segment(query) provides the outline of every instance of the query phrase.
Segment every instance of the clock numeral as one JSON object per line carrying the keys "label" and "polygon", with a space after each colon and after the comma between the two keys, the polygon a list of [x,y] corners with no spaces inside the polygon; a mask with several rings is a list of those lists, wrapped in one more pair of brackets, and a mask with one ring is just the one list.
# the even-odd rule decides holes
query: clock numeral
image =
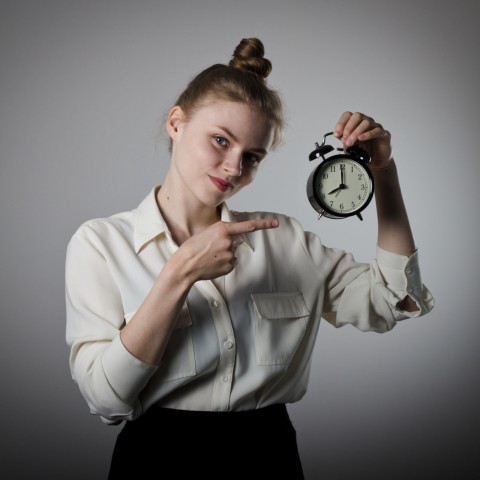
{"label": "clock numeral", "polygon": [[323,173],[322,178],[323,179],[328,179],[328,173]]}
{"label": "clock numeral", "polygon": [[335,165],[331,165],[330,168],[330,172],[334,172],[336,171],[336,167]]}
{"label": "clock numeral", "polygon": [[342,202],[339,207],[341,211],[342,210],[344,209],[344,206]]}
{"label": "clock numeral", "polygon": [[361,200],[361,195],[358,195],[358,200]]}
{"label": "clock numeral", "polygon": [[332,201],[330,201],[330,206],[332,207],[334,202]]}
{"label": "clock numeral", "polygon": [[358,180],[362,180],[363,174],[359,173],[358,176]]}
{"label": "clock numeral", "polygon": [[[351,204],[352,207],[355,207],[355,202],[352,201]],[[359,197],[360,197],[360,196],[359,195]]]}

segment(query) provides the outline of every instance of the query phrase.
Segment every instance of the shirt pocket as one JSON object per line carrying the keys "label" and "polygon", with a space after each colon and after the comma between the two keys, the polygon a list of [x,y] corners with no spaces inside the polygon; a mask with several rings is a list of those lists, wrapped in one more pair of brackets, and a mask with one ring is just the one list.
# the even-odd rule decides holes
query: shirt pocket
{"label": "shirt pocket", "polygon": [[[196,368],[191,327],[192,329],[192,321],[186,304],[184,304],[178,316],[174,330],[172,332],[161,361],[159,368],[155,374],[155,378],[161,381],[168,381],[196,375]],[[127,322],[134,315],[130,313],[128,320],[125,314],[125,318]]]}
{"label": "shirt pocket", "polygon": [[251,295],[255,312],[254,323],[254,332],[256,359],[258,365],[275,365],[288,364],[295,353],[304,335],[310,313],[302,294],[298,292],[290,293],[264,293]]}

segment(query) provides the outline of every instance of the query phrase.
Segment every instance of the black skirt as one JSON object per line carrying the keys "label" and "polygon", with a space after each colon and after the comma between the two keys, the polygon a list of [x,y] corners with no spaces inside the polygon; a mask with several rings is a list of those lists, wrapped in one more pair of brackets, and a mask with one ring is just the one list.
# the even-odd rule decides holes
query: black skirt
{"label": "black skirt", "polygon": [[178,410],[153,407],[137,420],[127,422],[119,434],[114,448],[108,480],[149,478],[156,479],[188,479],[192,478],[219,479],[277,479],[300,480],[304,478],[296,440],[296,434],[285,405],[276,405],[244,412],[207,412]]}

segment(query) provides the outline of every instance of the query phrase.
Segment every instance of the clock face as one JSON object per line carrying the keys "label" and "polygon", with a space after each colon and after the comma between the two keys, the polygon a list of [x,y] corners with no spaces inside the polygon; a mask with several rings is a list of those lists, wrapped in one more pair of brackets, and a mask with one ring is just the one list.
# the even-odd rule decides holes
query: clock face
{"label": "clock face", "polygon": [[329,212],[340,217],[346,217],[357,213],[367,206],[371,199],[373,192],[373,184],[368,171],[361,163],[351,159],[341,157],[323,162],[318,168],[315,177],[313,187],[315,196],[320,206]]}

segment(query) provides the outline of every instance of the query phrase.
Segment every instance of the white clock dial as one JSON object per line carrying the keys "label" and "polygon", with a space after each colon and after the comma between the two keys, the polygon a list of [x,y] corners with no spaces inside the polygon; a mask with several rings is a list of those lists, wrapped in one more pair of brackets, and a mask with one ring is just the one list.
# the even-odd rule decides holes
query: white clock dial
{"label": "white clock dial", "polygon": [[328,210],[336,214],[347,216],[359,211],[370,201],[372,193],[372,183],[366,169],[360,163],[347,158],[342,158],[325,162],[321,167],[317,175],[314,187],[320,204]]}

